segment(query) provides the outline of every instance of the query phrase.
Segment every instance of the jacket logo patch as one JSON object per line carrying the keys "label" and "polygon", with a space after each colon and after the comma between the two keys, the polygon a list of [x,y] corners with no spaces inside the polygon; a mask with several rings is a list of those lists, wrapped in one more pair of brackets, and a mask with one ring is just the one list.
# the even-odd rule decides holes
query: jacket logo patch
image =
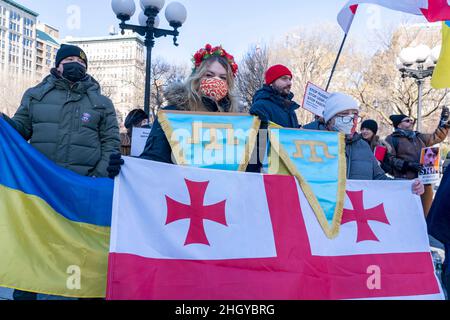
{"label": "jacket logo patch", "polygon": [[92,116],[90,115],[92,114],[87,113],[83,113],[81,117],[81,121],[84,123],[89,123]]}

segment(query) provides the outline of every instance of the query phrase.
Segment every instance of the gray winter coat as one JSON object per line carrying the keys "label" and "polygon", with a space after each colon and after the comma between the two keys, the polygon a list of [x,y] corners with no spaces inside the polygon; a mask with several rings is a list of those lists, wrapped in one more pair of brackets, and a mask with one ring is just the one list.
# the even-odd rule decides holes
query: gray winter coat
{"label": "gray winter coat", "polygon": [[350,139],[346,138],[346,148],[347,170],[347,178],[351,180],[391,180],[386,175],[379,165],[368,143],[363,140],[361,134],[356,134]]}

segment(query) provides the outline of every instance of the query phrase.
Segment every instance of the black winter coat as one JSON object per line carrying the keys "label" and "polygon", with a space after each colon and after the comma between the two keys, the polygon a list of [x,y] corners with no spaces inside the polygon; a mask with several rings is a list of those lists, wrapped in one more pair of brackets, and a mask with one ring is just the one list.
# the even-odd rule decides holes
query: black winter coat
{"label": "black winter coat", "polygon": [[295,112],[300,106],[292,100],[295,96],[292,93],[286,98],[282,96],[274,89],[270,86],[264,84],[263,88],[257,91],[253,99],[253,104],[250,110],[250,114],[258,116],[262,122],[273,122],[285,128],[299,128],[300,126]]}
{"label": "black winter coat", "polygon": [[429,234],[448,246],[450,245],[450,204],[449,200],[450,196],[450,168],[447,168],[441,181],[440,186],[437,192],[431,209],[427,217],[427,221]]}

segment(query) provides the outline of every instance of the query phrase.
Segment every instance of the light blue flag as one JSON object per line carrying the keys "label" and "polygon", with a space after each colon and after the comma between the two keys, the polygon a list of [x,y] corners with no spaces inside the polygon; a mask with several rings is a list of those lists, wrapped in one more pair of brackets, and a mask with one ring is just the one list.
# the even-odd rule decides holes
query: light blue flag
{"label": "light blue flag", "polygon": [[200,113],[169,111],[159,111],[158,118],[160,123],[172,148],[173,154],[177,164],[200,168],[205,168],[235,171],[245,171],[249,162],[252,152],[256,143],[256,139],[260,125],[259,119],[253,116],[238,114],[204,113]]}
{"label": "light blue flag", "polygon": [[[269,129],[270,141],[272,145],[271,152],[275,152],[282,161],[278,165],[284,165],[290,174],[296,176],[300,184],[326,235],[331,238],[337,236],[341,221],[345,196],[346,176],[345,139],[343,134],[335,132],[317,131],[290,129]],[[271,161],[270,166],[276,166],[277,162]],[[271,172],[278,171],[272,167]]]}

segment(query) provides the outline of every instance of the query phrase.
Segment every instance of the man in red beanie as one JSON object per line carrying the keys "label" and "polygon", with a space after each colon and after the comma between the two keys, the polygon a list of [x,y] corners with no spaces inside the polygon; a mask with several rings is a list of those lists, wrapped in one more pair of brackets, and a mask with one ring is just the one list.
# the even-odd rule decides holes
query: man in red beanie
{"label": "man in red beanie", "polygon": [[294,96],[291,92],[293,73],[286,67],[282,65],[274,65],[267,70],[265,76],[265,84],[261,89],[257,91],[253,99],[253,104],[250,110],[250,113],[259,117],[264,123],[273,122],[283,127],[290,128],[300,128],[295,111],[301,106],[293,101]]}
{"label": "man in red beanie", "polygon": [[[267,129],[268,123],[271,122],[286,128],[299,128],[300,126],[295,111],[300,107],[297,103],[293,101],[294,95],[291,91],[293,73],[286,67],[282,65],[276,65],[271,67],[266,71],[265,78],[265,85],[255,93],[252,106],[249,113],[259,117],[262,123],[261,130]],[[264,154],[266,144],[259,141],[264,139],[258,139],[257,152],[255,152],[247,171],[255,172],[259,172],[261,168],[261,158]]]}

